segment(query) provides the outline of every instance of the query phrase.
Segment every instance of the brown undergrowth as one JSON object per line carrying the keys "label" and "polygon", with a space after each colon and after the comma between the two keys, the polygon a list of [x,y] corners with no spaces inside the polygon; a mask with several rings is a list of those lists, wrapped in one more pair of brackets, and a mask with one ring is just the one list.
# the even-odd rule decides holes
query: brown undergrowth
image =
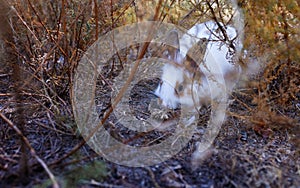
{"label": "brown undergrowth", "polygon": [[[245,14],[245,40],[244,47],[247,51],[246,55],[240,58],[240,64],[246,68],[258,61],[260,70],[237,88],[232,96],[233,101],[230,106],[227,120],[214,144],[215,148],[208,155],[196,168],[191,166],[191,154],[196,144],[198,135],[177,155],[165,162],[148,168],[129,168],[113,164],[101,158],[90,149],[79,135],[73,116],[71,101],[73,77],[78,63],[84,52],[102,35],[122,25],[152,19],[156,10],[158,21],[171,22],[189,28],[195,23],[214,18],[222,20],[222,2],[203,0],[199,5],[191,1],[164,1],[159,9],[155,9],[160,1],[147,1],[119,0],[103,1],[91,0],[83,1],[69,0],[51,1],[29,0],[15,0],[9,2],[7,9],[0,19],[9,21],[9,35],[1,35],[1,55],[0,86],[0,187],[15,186],[71,186],[86,187],[90,186],[109,187],[183,187],[187,186],[196,187],[254,187],[300,187],[300,163],[299,159],[300,135],[300,83],[299,8],[296,1],[291,0],[276,2],[272,0],[262,2],[246,0],[238,1]],[[140,50],[132,46],[111,58],[112,72],[125,62],[128,54]],[[126,133],[127,139],[140,139],[139,135],[128,138],[130,134],[119,127],[113,127],[112,133],[121,138]],[[208,3],[218,4],[215,15],[206,11]],[[16,60],[9,60],[6,55],[8,51],[15,56]],[[203,119],[207,119],[209,109],[204,109]],[[12,61],[18,65],[19,73],[11,65]],[[205,123],[201,121],[199,127],[199,133]],[[148,11],[144,6],[151,7]],[[27,168],[28,172],[21,171]],[[14,74],[19,74],[17,79]]]}

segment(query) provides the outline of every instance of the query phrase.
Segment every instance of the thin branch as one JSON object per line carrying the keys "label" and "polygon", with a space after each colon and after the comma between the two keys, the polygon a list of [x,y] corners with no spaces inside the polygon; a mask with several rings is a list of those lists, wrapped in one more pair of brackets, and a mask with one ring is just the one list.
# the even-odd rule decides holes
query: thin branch
{"label": "thin branch", "polygon": [[53,184],[53,188],[59,188],[59,185],[56,180],[55,177],[46,164],[37,154],[33,147],[31,145],[28,139],[24,136],[22,132],[17,126],[13,124],[13,122],[8,119],[4,114],[0,113],[0,117],[17,133],[25,144],[29,149],[32,156],[36,158],[36,159],[41,165],[47,173],[49,177]]}
{"label": "thin branch", "polygon": [[99,25],[98,21],[99,23],[98,12],[98,5],[97,0],[94,0],[94,9],[95,19],[96,29],[95,27],[96,31],[96,40],[98,40],[99,34]]}
{"label": "thin branch", "polygon": [[11,8],[16,14],[21,21],[24,25],[29,31],[33,36],[34,38],[38,43],[40,46],[42,44],[40,40],[39,40],[35,34],[28,25],[22,17],[12,5]]}
{"label": "thin branch", "polygon": [[[133,67],[126,81],[126,82],[119,92],[115,99],[115,100],[103,117],[99,124],[95,127],[87,137],[78,144],[68,153],[63,156],[59,159],[49,164],[50,166],[55,165],[59,163],[73,154],[81,148],[96,132],[106,121],[109,117],[113,110],[120,101],[122,98],[125,92],[129,86],[133,79],[137,70],[141,60],[144,56],[148,47],[150,44],[150,42],[145,42],[138,56],[137,60],[133,66]],[[154,21],[157,21],[159,16],[159,11],[161,7],[163,0],[160,0],[157,7],[156,6],[156,11],[154,17]],[[150,31],[146,41],[150,41],[153,37],[153,32],[157,31],[154,28],[155,24],[151,26]]]}

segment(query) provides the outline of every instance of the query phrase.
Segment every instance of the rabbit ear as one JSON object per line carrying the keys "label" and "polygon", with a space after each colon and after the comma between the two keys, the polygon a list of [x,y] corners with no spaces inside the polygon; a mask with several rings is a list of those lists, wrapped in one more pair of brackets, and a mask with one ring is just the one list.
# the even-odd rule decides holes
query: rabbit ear
{"label": "rabbit ear", "polygon": [[171,60],[175,60],[179,51],[179,41],[178,32],[176,30],[172,30],[167,34],[165,43],[166,43],[165,47],[162,53],[163,53],[163,57],[164,57]]}
{"label": "rabbit ear", "polygon": [[193,73],[195,78],[199,78],[203,77],[202,72],[199,67],[201,63],[203,63],[208,41],[208,40],[204,38],[202,39],[201,39],[189,49],[185,58],[184,59],[183,64],[186,70],[188,70],[188,72]]}
{"label": "rabbit ear", "polygon": [[203,38],[201,39],[189,49],[187,53],[186,59],[185,63],[186,62],[192,63],[189,65],[185,65],[189,67],[194,67],[194,68],[199,66],[203,61],[205,53],[207,48],[208,40],[205,38]]}
{"label": "rabbit ear", "polygon": [[179,49],[179,41],[178,32],[175,30],[171,30],[167,35],[166,40],[167,44],[169,44],[178,49]]}

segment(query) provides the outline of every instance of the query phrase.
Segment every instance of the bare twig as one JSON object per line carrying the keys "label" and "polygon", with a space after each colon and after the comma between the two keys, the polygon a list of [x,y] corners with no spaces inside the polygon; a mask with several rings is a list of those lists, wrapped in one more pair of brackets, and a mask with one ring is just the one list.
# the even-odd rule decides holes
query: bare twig
{"label": "bare twig", "polygon": [[13,124],[13,122],[8,119],[4,114],[0,113],[0,117],[18,134],[29,149],[30,152],[32,156],[36,158],[36,159],[41,165],[47,173],[49,177],[53,184],[53,188],[59,188],[59,185],[56,180],[55,177],[46,164],[36,153],[36,152],[32,146],[31,145],[28,139],[24,136],[22,132],[17,126]]}
{"label": "bare twig", "polygon": [[[55,165],[59,163],[73,154],[85,144],[96,132],[106,121],[112,112],[115,107],[119,102],[122,98],[126,90],[129,86],[134,77],[135,74],[138,68],[139,64],[141,60],[145,54],[150,42],[145,42],[135,63],[133,66],[132,70],[126,81],[126,82],[116,97],[115,100],[111,106],[105,114],[100,122],[83,141],[78,144],[68,153],[59,159],[51,163],[50,166]],[[158,20],[159,13],[163,0],[159,0],[158,6],[156,7],[156,11],[154,17],[154,21]],[[155,32],[154,26],[154,24],[150,30],[150,31],[146,41],[151,41],[151,40],[153,36],[153,32]]]}
{"label": "bare twig", "polygon": [[[214,10],[212,6],[208,0],[206,2],[209,9],[212,15],[212,17],[215,22],[218,26],[218,27],[221,31],[224,37],[224,41],[227,42],[225,41],[230,41],[225,29],[218,20]],[[232,47],[235,51],[234,45],[230,45],[230,47]]]}
{"label": "bare twig", "polygon": [[28,25],[22,17],[18,12],[12,5],[11,8],[16,14],[21,21],[28,30],[30,32],[34,38],[38,43],[40,46],[42,44],[40,40],[39,40],[35,34]]}
{"label": "bare twig", "polygon": [[94,9],[95,19],[96,29],[95,27],[96,33],[96,40],[98,40],[99,34],[99,25],[98,21],[99,23],[98,12],[98,5],[97,0],[92,1],[94,2]]}

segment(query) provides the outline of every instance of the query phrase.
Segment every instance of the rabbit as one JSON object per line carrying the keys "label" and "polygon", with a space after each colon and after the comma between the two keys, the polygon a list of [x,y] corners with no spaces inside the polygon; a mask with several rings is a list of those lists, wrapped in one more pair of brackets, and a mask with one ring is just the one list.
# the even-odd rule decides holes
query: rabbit
{"label": "rabbit", "polygon": [[[178,48],[170,48],[166,50],[166,58],[171,62],[165,64],[162,68],[161,82],[154,91],[154,94],[159,97],[163,105],[164,106],[170,109],[175,109],[183,105],[189,107],[194,107],[198,108],[209,103],[213,100],[219,99],[228,93],[230,93],[236,83],[241,72],[241,68],[233,63],[235,55],[241,51],[242,47],[242,43],[238,40],[237,33],[234,27],[230,26],[224,26],[223,24],[212,21],[208,21],[208,22],[197,24],[190,29],[179,39],[176,30],[171,31],[168,35],[168,40],[173,42],[173,46]],[[222,30],[218,27],[222,26]]]}

